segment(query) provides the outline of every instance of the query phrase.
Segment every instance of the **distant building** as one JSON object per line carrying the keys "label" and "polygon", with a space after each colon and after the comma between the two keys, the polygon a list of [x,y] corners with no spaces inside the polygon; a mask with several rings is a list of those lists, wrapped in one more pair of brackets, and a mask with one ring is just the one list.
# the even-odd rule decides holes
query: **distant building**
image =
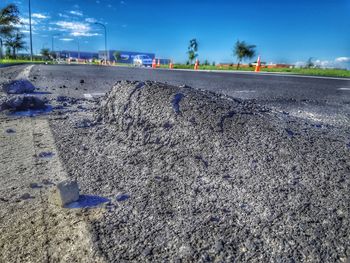
{"label": "distant building", "polygon": [[80,56],[80,59],[84,60],[97,59],[99,58],[99,56],[97,52],[88,52],[80,51],[82,52],[74,51],[63,50],[61,51],[57,51],[56,53],[58,58],[66,59],[70,58],[71,59],[78,59]]}
{"label": "distant building", "polygon": [[[146,55],[152,59],[156,58],[154,53],[137,52],[127,51],[113,50],[109,50],[108,53],[108,60],[111,61],[115,61],[118,63],[132,64],[133,62],[134,57],[137,55]],[[106,56],[105,55],[105,51],[99,51],[98,53],[98,57],[100,60],[104,60]],[[114,56],[114,55],[117,51],[120,55],[120,57],[117,61]]]}

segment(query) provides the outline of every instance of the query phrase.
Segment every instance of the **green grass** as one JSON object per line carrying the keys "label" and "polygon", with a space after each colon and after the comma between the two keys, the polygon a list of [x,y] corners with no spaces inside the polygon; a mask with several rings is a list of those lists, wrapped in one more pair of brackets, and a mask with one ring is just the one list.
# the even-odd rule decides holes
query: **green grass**
{"label": "green grass", "polygon": [[[286,73],[306,75],[320,76],[339,77],[345,77],[350,78],[350,70],[340,69],[331,69],[309,68],[311,69],[301,68],[261,68],[261,72],[267,72]],[[236,66],[227,66],[223,67],[208,65],[200,65],[199,68],[201,70],[236,70]],[[192,65],[175,64],[174,67],[176,69],[193,69],[194,66]],[[238,70],[243,71],[254,71],[254,67],[242,67]],[[162,65],[161,68],[168,68],[168,65]]]}
{"label": "green grass", "polygon": [[45,61],[41,60],[37,60],[33,61],[20,59],[17,60],[13,59],[2,59],[1,61],[0,59],[0,64],[10,64],[27,63],[45,63]]}

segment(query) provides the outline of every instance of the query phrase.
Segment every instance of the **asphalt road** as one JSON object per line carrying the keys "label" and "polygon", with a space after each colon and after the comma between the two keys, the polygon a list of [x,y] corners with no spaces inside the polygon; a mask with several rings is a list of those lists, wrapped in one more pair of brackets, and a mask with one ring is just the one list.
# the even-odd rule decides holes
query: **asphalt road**
{"label": "asphalt road", "polygon": [[98,96],[110,90],[114,83],[119,80],[137,80],[142,81],[149,80],[167,83],[174,85],[187,85],[197,89],[208,90],[234,97],[244,99],[255,99],[259,103],[278,111],[283,111],[298,117],[310,119],[317,122],[324,122],[343,126],[350,124],[350,79],[319,78],[321,77],[291,76],[272,74],[204,72],[185,71],[175,70],[155,70],[144,68],[110,67],[79,65],[37,65],[32,69],[30,77],[35,85],[43,90],[51,92],[55,95],[63,95],[75,97],[84,97]]}

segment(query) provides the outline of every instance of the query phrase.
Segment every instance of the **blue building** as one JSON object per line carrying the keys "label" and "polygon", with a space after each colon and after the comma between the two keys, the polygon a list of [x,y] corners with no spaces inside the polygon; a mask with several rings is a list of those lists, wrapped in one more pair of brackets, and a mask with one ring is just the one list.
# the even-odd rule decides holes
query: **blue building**
{"label": "blue building", "polygon": [[64,59],[68,59],[69,58],[74,59],[78,59],[80,56],[80,59],[87,60],[93,59],[97,59],[99,58],[99,54],[96,52],[86,52],[82,51],[78,52],[79,51],[73,51],[63,50],[61,51],[57,51],[57,57]]}
{"label": "blue building", "polygon": [[[113,50],[109,50],[108,53],[108,60],[111,61],[115,61],[118,63],[132,64],[133,62],[134,57],[137,55],[146,55],[152,59],[156,58],[154,53],[136,52],[127,51]],[[105,58],[105,51],[99,51],[98,56],[98,57],[100,60],[104,60]],[[116,52],[119,53],[120,57],[117,61],[114,56],[114,55]]]}

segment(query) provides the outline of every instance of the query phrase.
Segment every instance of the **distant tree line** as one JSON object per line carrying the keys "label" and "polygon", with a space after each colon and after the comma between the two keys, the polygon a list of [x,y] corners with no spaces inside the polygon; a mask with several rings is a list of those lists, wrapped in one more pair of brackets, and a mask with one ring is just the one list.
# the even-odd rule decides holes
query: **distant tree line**
{"label": "distant tree line", "polygon": [[[237,69],[239,69],[239,67],[243,60],[254,57],[256,53],[255,49],[257,45],[250,45],[248,44],[244,41],[240,41],[238,40],[235,44],[233,50],[233,56],[238,58],[237,65]],[[197,39],[196,40],[195,38],[190,40],[187,53],[188,55],[188,61],[185,63],[188,65],[192,65],[194,60],[197,59],[198,55],[198,49],[199,45]],[[206,65],[210,65],[210,61],[206,60],[201,64]],[[212,62],[212,65],[214,66],[217,64],[214,62]]]}

